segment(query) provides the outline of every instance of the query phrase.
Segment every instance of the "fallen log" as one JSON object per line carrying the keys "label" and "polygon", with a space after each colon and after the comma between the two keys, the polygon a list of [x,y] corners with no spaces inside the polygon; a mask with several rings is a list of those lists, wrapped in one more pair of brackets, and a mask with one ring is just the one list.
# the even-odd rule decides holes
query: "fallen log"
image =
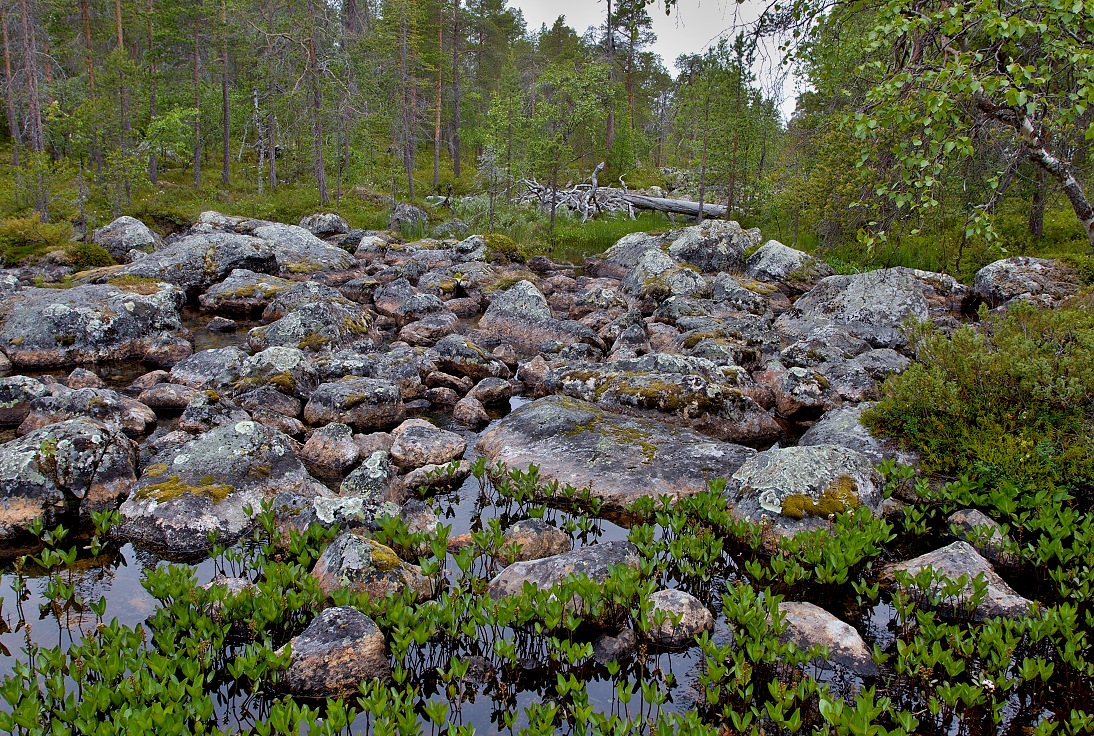
{"label": "fallen log", "polygon": [[[700,209],[698,202],[687,200],[654,197],[626,192],[621,194],[621,198],[632,207],[694,217],[698,217]],[[704,217],[720,218],[726,216],[726,206],[704,203],[702,209]]]}

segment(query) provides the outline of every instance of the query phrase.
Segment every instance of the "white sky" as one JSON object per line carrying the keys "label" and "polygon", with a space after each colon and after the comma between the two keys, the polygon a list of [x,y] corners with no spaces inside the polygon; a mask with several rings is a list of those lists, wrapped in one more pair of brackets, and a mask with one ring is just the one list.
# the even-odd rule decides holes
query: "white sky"
{"label": "white sky", "polygon": [[[734,26],[754,20],[767,3],[760,0],[745,0],[740,4],[732,0],[679,0],[670,17],[665,15],[662,1],[649,7],[657,39],[652,50],[661,56],[670,73],[677,73],[673,63],[679,54],[699,52],[723,34],[735,35]],[[530,31],[535,31],[545,22],[549,27],[560,14],[565,16],[567,24],[581,34],[591,25],[603,24],[606,9],[605,0],[509,0],[509,6],[522,9]],[[794,108],[794,79],[788,79],[781,89],[773,91],[781,98],[781,110],[788,119]],[[756,75],[763,83],[772,77],[767,70],[775,61],[757,62]]]}

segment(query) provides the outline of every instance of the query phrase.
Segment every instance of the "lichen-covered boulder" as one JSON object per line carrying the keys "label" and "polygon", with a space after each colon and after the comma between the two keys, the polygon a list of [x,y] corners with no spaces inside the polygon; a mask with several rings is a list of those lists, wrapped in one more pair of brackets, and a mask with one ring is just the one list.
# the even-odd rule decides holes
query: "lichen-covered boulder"
{"label": "lichen-covered boulder", "polygon": [[331,422],[340,422],[348,424],[362,432],[388,429],[405,419],[406,411],[399,387],[389,381],[369,378],[347,378],[340,381],[321,384],[310,396],[304,410],[304,420],[311,424],[325,424]]}
{"label": "lichen-covered boulder", "polygon": [[343,697],[355,693],[360,682],[371,679],[387,679],[391,672],[383,634],[372,619],[351,607],[334,607],[323,610],[298,636],[291,639],[288,645],[291,656],[290,663],[283,676],[285,690],[295,695],[313,698]]}
{"label": "lichen-covered boulder", "polygon": [[538,518],[530,518],[517,521],[505,529],[502,545],[494,554],[495,558],[507,564],[522,561],[528,561],[561,554],[571,549],[570,536],[560,529]]}
{"label": "lichen-covered boulder", "polygon": [[263,321],[268,323],[278,320],[297,309],[321,301],[337,305],[353,311],[360,311],[360,306],[343,295],[339,290],[316,281],[311,280],[304,282],[288,282],[288,287],[277,291],[266,303],[261,316]]}
{"label": "lichen-covered boulder", "polygon": [[17,426],[26,418],[30,411],[31,402],[36,399],[50,394],[48,387],[37,379],[18,375],[0,378],[0,426]]}
{"label": "lichen-covered boulder", "polygon": [[421,209],[411,204],[399,202],[395,205],[389,218],[389,225],[392,230],[398,230],[404,227],[413,228],[424,227],[428,220],[428,214]]}
{"label": "lichen-covered boulder", "polygon": [[269,273],[277,271],[277,261],[273,250],[266,241],[248,236],[224,232],[197,233],[182,238],[124,267],[118,272],[119,276],[153,279],[175,284],[190,295],[195,296],[237,269]]}
{"label": "lichen-covered boulder", "polygon": [[245,509],[259,510],[264,501],[272,501],[281,494],[306,499],[326,494],[325,489],[309,475],[293,449],[293,440],[276,430],[250,420],[219,426],[168,452],[146,467],[129,499],[120,508],[122,522],[117,531],[122,537],[173,555],[190,555],[207,552],[211,548],[210,533],[221,544],[232,544],[253,529],[257,522]]}
{"label": "lichen-covered boulder", "polygon": [[127,435],[136,436],[144,434],[157,420],[154,411],[142,403],[106,388],[86,388],[63,391],[34,399],[30,404],[28,416],[24,419],[16,432],[20,435],[28,434],[47,425],[81,416],[97,419],[105,424],[120,427]]}
{"label": "lichen-covered boulder", "polygon": [[603,277],[623,278],[634,268],[645,253],[652,250],[661,251],[667,246],[666,236],[641,232],[637,232],[623,236],[597,259],[587,259],[586,272]]}
{"label": "lichen-covered boulder", "polygon": [[350,233],[350,225],[343,217],[333,213],[316,213],[303,217],[298,225],[319,237],[328,237],[333,235]]}
{"label": "lichen-covered boulder", "polygon": [[396,324],[403,325],[421,319],[429,315],[447,311],[443,301],[436,294],[419,292],[404,278],[396,280],[377,289],[373,296],[375,306],[377,311],[396,320]]}
{"label": "lichen-covered boulder", "polygon": [[711,298],[713,302],[730,306],[735,309],[759,315],[766,313],[769,304],[762,294],[748,288],[728,273],[719,273],[714,279],[711,286]]}
{"label": "lichen-covered boulder", "polygon": [[602,350],[606,347],[601,339],[587,326],[579,322],[554,318],[545,297],[534,284],[524,279],[503,292],[496,292],[491,298],[491,302],[479,323],[479,333],[497,342],[505,342],[529,351],[535,351],[545,342],[553,341],[564,344],[584,343]]}
{"label": "lichen-covered boulder", "polygon": [[669,648],[679,648],[687,645],[703,632],[713,631],[714,619],[710,611],[696,598],[687,592],[677,589],[663,589],[649,596],[650,611],[648,618],[651,625],[647,635],[654,644]]}
{"label": "lichen-covered boulder", "polygon": [[827,652],[827,660],[846,669],[859,676],[871,677],[877,675],[879,671],[870,651],[859,634],[854,628],[818,606],[807,602],[781,602],[778,607],[786,627],[782,636],[783,641],[789,641],[804,650],[814,646],[823,647]]}
{"label": "lichen-covered boulder", "polygon": [[[968,615],[977,620],[995,617],[1019,618],[1028,613],[1032,605],[1031,601],[1019,595],[995,572],[990,563],[965,541],[957,541],[947,546],[902,563],[887,566],[883,571],[883,580],[900,585],[900,573],[905,573],[913,578],[928,569],[934,572],[935,578],[927,589],[910,580],[906,586],[910,594],[922,600],[924,604],[937,604],[947,613],[963,616]],[[974,580],[982,574],[987,584],[983,599],[973,608]],[[963,577],[967,582],[961,590],[946,599],[942,597],[947,581],[955,582]]]}
{"label": "lichen-covered boulder", "polygon": [[507,379],[512,375],[506,364],[466,338],[465,336],[454,334],[441,339],[434,347],[437,357],[437,365],[441,370],[476,380],[492,377]]}
{"label": "lichen-covered boulder", "polygon": [[775,240],[770,240],[748,257],[745,263],[745,275],[750,278],[768,282],[782,282],[809,283],[833,274],[833,270],[825,263],[805,253],[789,247]]}
{"label": "lichen-covered boulder", "polygon": [[918,457],[913,453],[901,449],[895,441],[874,437],[861,421],[862,413],[872,407],[873,403],[865,402],[857,405],[847,405],[835,408],[825,413],[818,422],[808,429],[799,440],[799,446],[832,445],[847,447],[863,454],[871,463],[876,465],[886,459],[892,459],[901,464],[914,465],[918,463]]}
{"label": "lichen-covered boulder", "polygon": [[232,271],[228,277],[211,287],[199,296],[199,303],[205,311],[252,318],[261,314],[271,300],[276,296],[294,285],[291,281],[267,274],[263,274],[244,269],[237,269]]}
{"label": "lichen-covered boulder", "polygon": [[391,432],[394,439],[390,452],[396,465],[404,469],[411,469],[430,464],[440,465],[462,456],[467,446],[466,440],[458,434],[438,428],[423,420],[409,420]]}
{"label": "lichen-covered boulder", "polygon": [[405,588],[411,590],[419,601],[433,597],[437,581],[422,574],[421,569],[400,559],[390,548],[352,532],[339,534],[318,559],[312,571],[312,576],[317,580],[320,590],[327,596],[337,590],[346,589],[356,593],[366,593],[373,598],[382,598],[389,593],[400,595]]}
{"label": "lichen-covered boulder", "polygon": [[693,431],[665,423],[613,414],[589,403],[561,396],[551,396],[522,406],[482,435],[475,448],[492,462],[500,462],[513,469],[526,471],[533,465],[538,466],[540,478],[588,490],[608,508],[621,510],[640,498],[666,496],[676,499],[706,490],[708,480],[732,475],[755,451],[742,446],[715,440]]}
{"label": "lichen-covered boulder", "polygon": [[313,475],[325,479],[339,479],[358,461],[360,452],[353,438],[352,430],[347,424],[333,422],[315,430],[301,449],[299,456]]}
{"label": "lichen-covered boulder", "polygon": [[129,216],[121,216],[104,227],[93,230],[91,242],[102,247],[118,262],[122,262],[128,259],[128,255],[131,250],[151,252],[162,245],[162,239],[141,221]]}
{"label": "lichen-covered boulder", "polygon": [[128,495],[136,480],[137,451],[135,444],[121,432],[89,417],[79,417],[46,426],[0,446],[0,539],[10,539],[28,531],[28,525],[39,519],[47,529],[66,519],[88,520],[91,513],[116,508]]}
{"label": "lichen-covered boulder", "polygon": [[692,269],[682,267],[670,256],[659,250],[649,250],[642,255],[635,267],[622,279],[622,291],[643,298],[649,297],[659,301],[670,296],[706,296],[709,292],[709,288],[702,276]]}
{"label": "lichen-covered boulder", "polygon": [[200,390],[218,388],[231,385],[237,381],[248,358],[247,354],[235,346],[205,350],[193,354],[172,367],[168,378],[170,382]]}
{"label": "lichen-covered boulder", "polygon": [[361,498],[376,503],[392,499],[392,491],[397,477],[388,452],[383,450],[375,450],[367,455],[361,465],[348,475],[342,482],[339,488],[339,495],[348,498]]}
{"label": "lichen-covered boulder", "polygon": [[876,511],[882,500],[882,479],[868,459],[856,451],[843,447],[827,445],[773,449],[757,454],[745,462],[731,477],[732,499],[739,515],[757,523],[765,515],[781,528],[793,532],[827,523],[829,516],[865,506]]}
{"label": "lichen-covered boulder", "polygon": [[781,436],[783,430],[768,413],[741,390],[751,382],[746,372],[736,367],[722,368],[702,358],[661,353],[652,353],[637,358],[573,367],[564,366],[548,372],[537,388],[542,393],[562,394],[593,403],[606,410],[678,424],[726,441],[750,445],[763,445]]}
{"label": "lichen-covered boulder", "polygon": [[26,289],[0,302],[0,348],[16,366],[35,367],[53,367],[72,364],[111,361],[140,360],[159,366],[170,366],[192,354],[189,336],[181,321],[181,310],[186,298],[181,291],[167,285],[151,294],[137,294],[112,285],[83,285],[68,289]]}
{"label": "lichen-covered boulder", "polygon": [[235,388],[240,391],[245,391],[266,386],[273,387],[287,395],[301,399],[307,400],[319,384],[319,378],[313,361],[301,350],[294,347],[273,346],[245,359],[239,369],[239,377],[234,384]]}
{"label": "lichen-covered boulder", "polygon": [[316,352],[321,350],[347,348],[360,344],[369,349],[375,343],[368,337],[372,323],[370,315],[362,308],[349,302],[341,303],[336,301],[318,300],[300,306],[271,324],[251,329],[248,335],[248,343],[257,352],[274,346],[289,347]]}
{"label": "lichen-covered boulder", "polygon": [[146,389],[139,394],[137,401],[152,409],[181,410],[187,406],[197,391],[193,388],[179,384],[167,383],[160,383]]}
{"label": "lichen-covered boulder", "polygon": [[862,339],[879,348],[901,348],[908,342],[901,328],[908,319],[922,321],[928,318],[929,313],[923,285],[911,274],[901,269],[883,269],[859,274],[830,276],[822,280],[810,291],[797,300],[791,309],[779,317],[775,324],[776,328],[789,334],[807,334],[825,325],[843,326]]}
{"label": "lichen-covered boulder", "polygon": [[355,259],[347,252],[320,239],[304,228],[296,226],[277,223],[272,223],[256,228],[253,232],[254,236],[268,242],[275,256],[278,267],[282,274],[306,274],[323,272],[348,270],[355,265]]}
{"label": "lichen-covered boulder", "polygon": [[1057,261],[1021,256],[997,261],[986,266],[976,273],[973,282],[973,294],[993,307],[1001,306],[1016,299],[1034,300],[1047,306],[1078,291],[1076,276],[1065,266]]}
{"label": "lichen-covered boulder", "polygon": [[710,273],[741,270],[744,260],[744,251],[759,244],[760,233],[758,229],[743,230],[737,222],[713,220],[700,225],[684,228],[673,233],[674,237],[668,248],[668,253],[677,260],[691,264],[704,272]]}
{"label": "lichen-covered boulder", "polygon": [[[529,583],[540,589],[548,589],[561,583],[570,575],[583,575],[598,583],[603,583],[615,568],[624,566],[635,568],[639,565],[640,560],[636,547],[629,542],[615,541],[579,548],[561,554],[534,560],[514,563],[506,568],[488,583],[487,592],[495,600],[520,594],[525,584]],[[589,613],[583,599],[575,595],[566,599],[563,603],[565,608],[581,617]]]}

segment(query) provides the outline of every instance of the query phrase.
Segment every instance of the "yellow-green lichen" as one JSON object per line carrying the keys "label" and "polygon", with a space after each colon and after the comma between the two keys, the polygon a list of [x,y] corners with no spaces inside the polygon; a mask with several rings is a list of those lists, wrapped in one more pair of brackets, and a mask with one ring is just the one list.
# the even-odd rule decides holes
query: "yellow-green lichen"
{"label": "yellow-green lichen", "polygon": [[144,476],[156,478],[162,475],[167,471],[168,467],[166,464],[161,463],[157,463],[148,466],[144,472]]}
{"label": "yellow-green lichen", "polygon": [[827,517],[860,507],[861,502],[857,495],[858,487],[853,478],[843,475],[833,481],[815,500],[808,494],[798,494],[790,496],[783,500],[781,510],[782,515],[795,519],[801,519],[807,516]]}
{"label": "yellow-green lichen", "polygon": [[401,567],[403,563],[392,549],[378,542],[370,540],[369,542],[371,549],[371,561],[374,568],[379,571],[384,572]]}
{"label": "yellow-green lichen", "polygon": [[173,475],[168,480],[141,488],[135,493],[136,500],[152,500],[162,503],[168,502],[187,494],[199,496],[211,500],[214,505],[220,503],[235,490],[233,486],[222,483],[215,483],[213,478],[209,476],[202,478],[198,485],[191,485],[182,481],[178,475]]}
{"label": "yellow-green lichen", "polygon": [[302,350],[310,350],[316,352],[320,351],[329,345],[332,341],[330,337],[317,333],[309,333],[299,341],[297,347]]}
{"label": "yellow-green lichen", "polygon": [[108,279],[106,283],[117,287],[125,291],[145,295],[149,295],[156,294],[160,290],[159,281],[153,278],[144,277],[133,275],[125,275]]}

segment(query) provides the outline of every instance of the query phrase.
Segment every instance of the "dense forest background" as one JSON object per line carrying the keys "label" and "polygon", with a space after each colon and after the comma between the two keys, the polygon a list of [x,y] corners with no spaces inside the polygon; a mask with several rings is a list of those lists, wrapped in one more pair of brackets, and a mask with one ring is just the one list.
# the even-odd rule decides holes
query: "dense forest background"
{"label": "dense forest background", "polygon": [[[0,169],[0,244],[9,265],[121,215],[135,215],[163,233],[184,227],[205,209],[295,222],[302,214],[325,209],[345,215],[355,227],[384,227],[393,201],[423,202],[431,194],[452,199],[429,209],[433,220],[460,219],[479,232],[491,226],[528,245],[605,244],[630,229],[669,227],[664,217],[618,218],[578,227],[572,218],[546,224],[542,213],[510,204],[530,178],[553,187],[589,179],[598,162],[607,162],[599,182],[727,205],[731,217],[798,248],[822,252],[838,269],[907,264],[966,276],[1003,253],[1066,254],[1086,251],[1090,241],[1067,181],[1037,151],[1066,165],[1069,177],[1090,174],[1090,28],[1081,2],[1032,15],[997,6],[1014,26],[1028,21],[1033,31],[1026,36],[979,21],[984,14],[970,4],[797,2],[765,13],[760,23],[707,49],[669,61],[649,51],[654,38],[649,13],[665,11],[642,0],[605,1],[603,22],[581,35],[560,18],[551,27],[528,28],[520,11],[503,0],[2,0],[4,120]],[[789,122],[763,91],[756,70],[757,38],[778,38],[797,67],[805,89]],[[1059,50],[1046,30],[1062,24],[1074,36]],[[954,6],[981,13],[958,31],[944,24],[968,21],[949,12]],[[1007,54],[991,70],[977,67],[985,49]]]}

